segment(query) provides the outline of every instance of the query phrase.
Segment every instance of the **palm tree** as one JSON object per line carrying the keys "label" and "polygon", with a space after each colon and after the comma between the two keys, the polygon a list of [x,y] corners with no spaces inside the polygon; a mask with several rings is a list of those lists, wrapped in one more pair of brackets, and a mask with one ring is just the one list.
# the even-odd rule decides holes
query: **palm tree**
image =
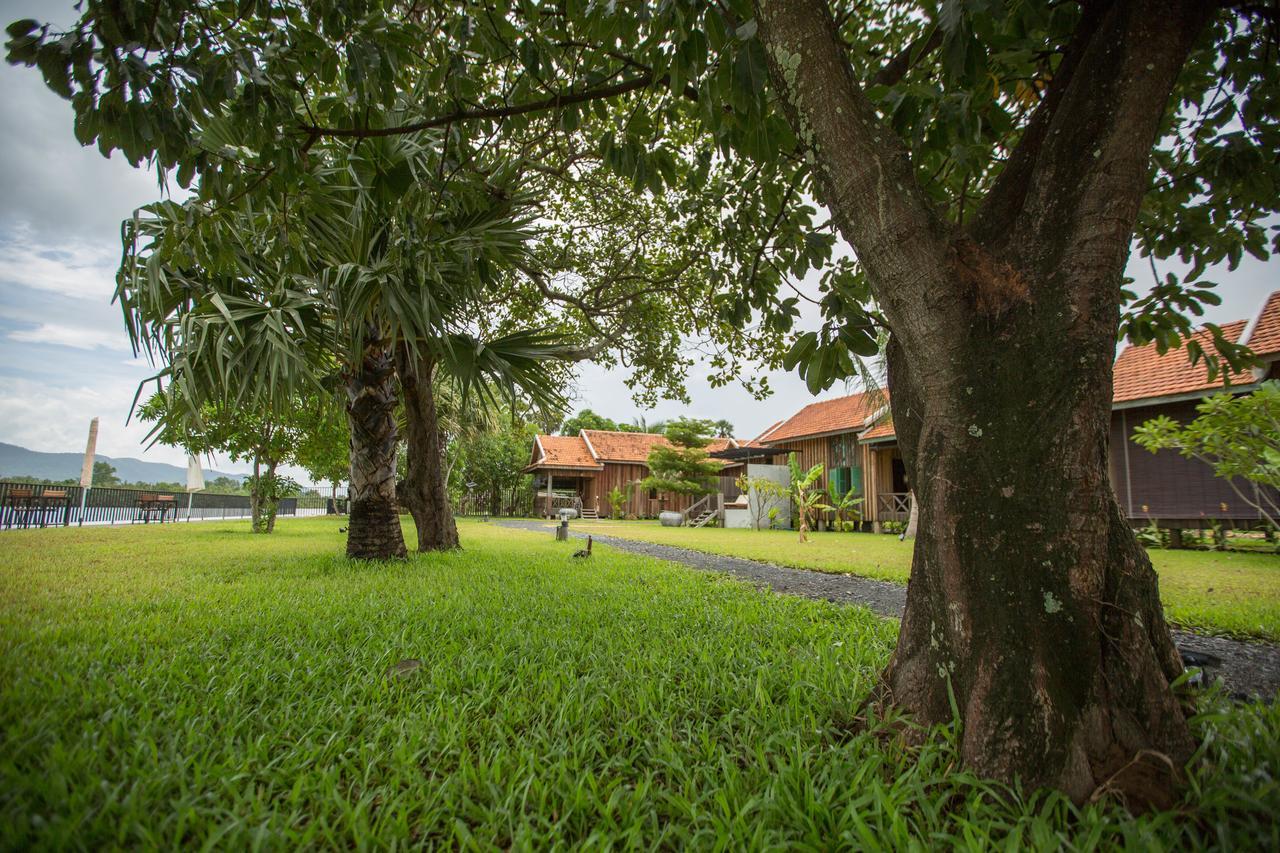
{"label": "palm tree", "polygon": [[420,547],[453,547],[457,542],[441,476],[439,432],[430,387],[437,368],[455,377],[464,393],[524,393],[536,399],[554,398],[556,392],[539,363],[568,353],[557,338],[527,329],[483,340],[469,322],[496,270],[522,253],[528,224],[521,216],[522,199],[512,190],[519,172],[506,164],[484,164],[443,188],[432,135],[423,135],[364,141],[357,151],[337,144],[312,150],[312,181],[294,196],[263,198],[249,194],[216,210],[165,202],[150,206],[126,227],[126,255],[116,290],[134,343],[162,365],[155,379],[175,385],[194,406],[214,399],[252,407],[278,407],[296,393],[337,381],[345,390],[351,433],[351,514],[347,552],[351,557],[381,559],[406,555],[396,503],[397,375],[405,391],[411,469],[406,501],[420,529]]}

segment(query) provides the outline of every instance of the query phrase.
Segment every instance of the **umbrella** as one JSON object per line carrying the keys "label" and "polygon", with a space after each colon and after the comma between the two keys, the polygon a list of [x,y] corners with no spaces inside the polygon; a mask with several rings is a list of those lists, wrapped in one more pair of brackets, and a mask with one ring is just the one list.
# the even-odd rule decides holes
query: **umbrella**
{"label": "umbrella", "polygon": [[187,482],[186,488],[189,494],[188,511],[188,519],[190,521],[194,492],[205,489],[205,482],[199,459],[193,454],[188,455]]}

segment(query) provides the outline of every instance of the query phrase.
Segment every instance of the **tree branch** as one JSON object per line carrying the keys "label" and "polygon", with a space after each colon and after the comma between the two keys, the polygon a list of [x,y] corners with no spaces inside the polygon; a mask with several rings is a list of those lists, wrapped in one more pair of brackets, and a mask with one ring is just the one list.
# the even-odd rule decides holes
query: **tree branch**
{"label": "tree branch", "polygon": [[927,35],[920,36],[888,61],[869,81],[870,85],[892,86],[901,80],[919,60],[938,48],[942,42],[942,33],[940,28],[935,26]]}
{"label": "tree branch", "polygon": [[413,133],[445,126],[452,123],[481,119],[506,118],[542,111],[558,109],[573,104],[611,98],[651,86],[666,78],[657,78],[650,73],[626,79],[613,84],[555,95],[542,100],[513,105],[471,109],[459,109],[451,113],[408,124],[384,128],[331,128],[308,125],[300,126],[303,132],[320,136],[358,138],[384,137]]}
{"label": "tree branch", "polygon": [[[954,229],[943,219],[917,181],[907,149],[897,134],[883,123],[854,77],[826,0],[776,0],[767,4],[757,1],[756,14],[769,62],[770,77],[791,125],[813,159],[816,189],[866,272],[875,298],[909,350],[959,336],[943,334],[942,324],[963,324],[966,313],[956,280],[948,275],[949,243]],[[943,309],[925,312],[917,309],[926,301]]]}

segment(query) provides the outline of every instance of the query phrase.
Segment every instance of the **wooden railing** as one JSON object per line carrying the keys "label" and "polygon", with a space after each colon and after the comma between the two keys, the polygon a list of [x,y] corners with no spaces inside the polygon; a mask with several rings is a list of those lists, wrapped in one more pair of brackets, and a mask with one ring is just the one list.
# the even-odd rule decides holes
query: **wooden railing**
{"label": "wooden railing", "polygon": [[882,521],[905,521],[909,519],[910,513],[910,493],[882,493],[877,496],[877,520]]}

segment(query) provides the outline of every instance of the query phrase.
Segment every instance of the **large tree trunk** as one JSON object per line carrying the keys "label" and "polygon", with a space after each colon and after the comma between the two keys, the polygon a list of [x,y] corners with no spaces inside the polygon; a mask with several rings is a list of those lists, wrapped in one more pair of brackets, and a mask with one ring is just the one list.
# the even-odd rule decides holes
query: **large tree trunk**
{"label": "large tree trunk", "polygon": [[404,399],[406,420],[407,468],[404,484],[404,498],[417,528],[419,551],[451,550],[459,547],[458,532],[449,499],[445,471],[445,450],[438,423],[433,385],[435,364],[428,356],[415,362],[403,346],[397,354],[397,362]]}
{"label": "large tree trunk", "polygon": [[358,559],[390,559],[407,557],[407,553],[396,504],[396,456],[398,439],[395,418],[396,394],[394,365],[382,342],[373,338],[366,346],[361,363],[345,377],[348,396],[347,411],[350,428],[350,489],[347,556]]}
{"label": "large tree trunk", "polygon": [[1125,795],[1133,805],[1170,805],[1169,791],[1193,749],[1181,704],[1168,685],[1183,669],[1162,614],[1155,573],[1120,511],[1109,484],[1107,465],[1111,343],[1104,337],[1089,351],[1074,345],[1067,360],[1053,343],[1063,334],[1048,311],[1045,325],[1010,318],[1008,328],[1024,326],[997,348],[988,328],[975,328],[945,387],[930,387],[919,381],[899,345],[891,345],[889,359],[895,426],[921,517],[898,646],[885,675],[885,697],[925,724],[951,721],[953,696],[960,712],[962,757],[970,767],[986,775],[1061,788],[1079,802],[1104,785]]}
{"label": "large tree trunk", "polygon": [[1041,105],[980,211],[964,229],[945,220],[917,182],[909,156],[855,82],[825,0],[776,0],[756,4],[773,80],[798,136],[814,156],[816,185],[862,265],[893,332],[888,361],[894,423],[919,509],[919,529],[898,646],[884,675],[882,697],[927,726],[959,719],[961,756],[971,768],[1001,780],[1060,787],[1079,802],[1101,789],[1122,793],[1135,806],[1166,805],[1194,746],[1180,702],[1169,685],[1182,669],[1162,614],[1155,574],[1110,491],[1107,465],[1112,363],[1127,246],[1146,185],[1149,153],[1175,78],[1211,4],[1150,0],[1090,5]]}

